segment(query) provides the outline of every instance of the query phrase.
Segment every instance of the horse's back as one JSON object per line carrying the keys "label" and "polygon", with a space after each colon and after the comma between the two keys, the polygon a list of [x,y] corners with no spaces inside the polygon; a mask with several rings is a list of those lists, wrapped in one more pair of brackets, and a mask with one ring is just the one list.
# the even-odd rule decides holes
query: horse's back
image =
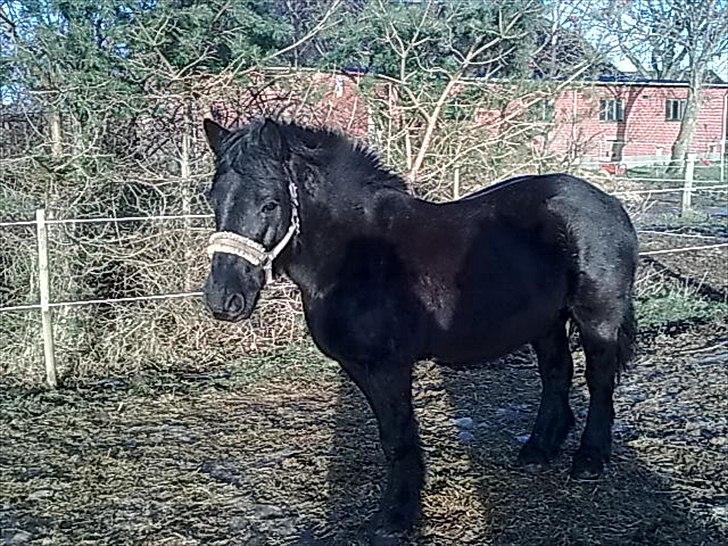
{"label": "horse's back", "polygon": [[637,240],[634,228],[620,201],[583,179],[562,173],[541,175],[522,176],[506,180],[466,197],[461,204],[468,206],[479,206],[490,215],[494,222],[501,222],[508,225],[539,230],[542,235],[564,248],[577,266],[607,260],[613,264],[635,262],[637,258]]}
{"label": "horse's back", "polygon": [[[433,352],[447,358],[468,358],[480,352],[492,356],[503,353],[533,339],[548,322],[569,313],[571,306],[590,303],[575,289],[586,286],[583,279],[595,279],[589,286],[601,292],[626,298],[631,289],[636,259],[636,238],[630,221],[619,201],[581,179],[559,173],[507,180],[463,200],[449,203],[440,208],[448,219],[443,221],[456,242],[455,246],[467,249],[453,261],[459,263],[449,294],[451,306],[447,312],[431,304],[435,317],[446,317],[434,327]],[[450,257],[457,256],[457,250],[448,250]],[[427,290],[420,290],[428,298]]]}

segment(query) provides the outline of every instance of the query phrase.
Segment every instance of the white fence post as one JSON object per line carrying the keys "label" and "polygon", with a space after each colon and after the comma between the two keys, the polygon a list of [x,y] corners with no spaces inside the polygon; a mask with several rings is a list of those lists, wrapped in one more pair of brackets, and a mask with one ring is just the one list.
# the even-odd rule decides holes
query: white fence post
{"label": "white fence post", "polygon": [[684,183],[682,199],[681,214],[684,215],[690,211],[692,207],[692,197],[694,177],[694,171],[696,158],[696,154],[692,153],[687,155],[687,161],[684,178]]}
{"label": "white fence post", "polygon": [[[182,137],[180,155],[180,173],[182,189],[182,209],[184,215],[190,215],[192,208],[191,181],[191,137],[190,133],[192,129],[190,111],[190,104],[186,102],[182,128]],[[185,280],[185,290],[189,291],[193,288],[192,273],[192,262],[193,258],[192,249],[189,239],[192,232],[192,222],[188,217],[184,221],[184,235],[185,241],[184,264],[183,264]]]}
{"label": "white fence post", "polygon": [[37,209],[36,214],[37,235],[38,243],[38,263],[39,285],[43,342],[44,348],[44,357],[47,382],[51,388],[57,388],[57,375],[55,366],[52,315],[49,305],[50,295],[48,260],[47,228],[44,209]]}
{"label": "white fence post", "polygon": [[456,167],[454,171],[453,188],[453,199],[459,199],[460,193],[460,168]]}

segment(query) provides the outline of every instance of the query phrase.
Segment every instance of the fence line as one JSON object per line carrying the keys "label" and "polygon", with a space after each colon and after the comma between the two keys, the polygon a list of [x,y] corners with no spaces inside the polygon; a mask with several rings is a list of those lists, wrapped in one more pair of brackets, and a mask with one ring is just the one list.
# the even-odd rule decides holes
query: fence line
{"label": "fence line", "polygon": [[[191,297],[198,297],[204,294],[200,291],[193,291],[189,292],[181,292],[155,295],[114,298],[108,298],[84,300],[57,302],[49,302],[48,308],[71,307],[78,307],[87,305],[108,304],[113,304],[146,301],[173,299],[179,299]],[[42,309],[42,304],[26,304],[24,305],[0,307],[0,312],[11,311],[20,311]]]}
{"label": "fence line", "polygon": [[[41,209],[36,212],[36,220],[6,221],[0,222],[0,227],[36,226],[38,247],[38,260],[40,303],[0,307],[0,312],[40,310],[42,322],[42,333],[47,382],[51,388],[55,388],[57,383],[56,377],[52,325],[52,309],[62,307],[75,307],[91,305],[154,301],[198,297],[203,294],[198,291],[192,291],[153,295],[56,302],[49,302],[49,294],[47,240],[47,225],[52,224],[116,224],[128,222],[145,222],[183,220],[207,220],[213,218],[213,214],[162,214],[147,216],[116,216],[77,218],[45,219],[45,210]],[[728,185],[716,180],[703,181],[702,185],[695,186],[694,173],[696,158],[694,154],[689,154],[686,160],[687,164],[684,179],[668,179],[616,176],[609,178],[613,182],[645,181],[682,182],[682,186],[669,188],[626,190],[615,191],[610,194],[619,196],[682,193],[681,213],[690,212],[692,204],[692,196],[695,192],[724,193],[728,192]],[[721,243],[644,251],[639,253],[640,256],[648,256],[708,250],[728,247],[728,242]],[[688,234],[673,234],[645,230],[641,233],[649,233],[682,237],[702,237]],[[459,194],[459,169],[455,170],[455,197]]]}
{"label": "fence line", "polygon": [[[647,195],[652,194],[686,192],[686,188],[684,187],[678,187],[643,190],[621,190],[609,193],[610,195],[619,196],[619,195],[642,194]],[[692,193],[699,191],[704,191],[714,193],[721,193],[728,192],[728,184],[717,184],[719,185],[701,186],[691,186],[688,190]]]}
{"label": "fence line", "polygon": [[641,234],[656,235],[675,237],[693,238],[712,239],[720,239],[725,238],[721,236],[698,234],[690,234],[674,232],[667,231],[649,230],[637,230],[637,233]]}
{"label": "fence line", "polygon": [[[204,220],[214,218],[215,214],[161,214],[150,216],[115,216],[80,218],[61,218],[53,220],[46,220],[45,224],[113,224],[125,222],[147,222],[157,220],[190,220],[199,219]],[[36,224],[36,220],[21,220],[15,221],[9,220],[4,222],[0,222],[0,227],[33,226]]]}
{"label": "fence line", "polygon": [[[44,361],[46,372],[46,380],[50,388],[57,388],[57,377],[55,365],[54,342],[52,323],[52,308],[75,307],[91,305],[154,301],[200,297],[203,293],[199,291],[192,291],[153,295],[116,298],[104,298],[72,301],[54,302],[49,302],[49,291],[47,253],[47,232],[43,209],[37,211],[36,223],[38,243],[40,303],[1,307],[0,312],[40,310],[42,323],[41,331],[44,349]],[[668,249],[640,252],[639,256],[647,256],[686,252],[691,252],[728,247],[728,242],[709,245],[700,245]],[[173,219],[189,217],[201,217],[201,215],[174,215]],[[137,216],[126,219],[138,220]],[[60,220],[56,223],[66,223]]]}
{"label": "fence line", "polygon": [[0,222],[0,227],[10,227],[31,226],[36,226],[36,220],[28,221],[6,221]]}
{"label": "fence line", "polygon": [[[47,303],[49,308],[70,307],[77,307],[89,305],[126,303],[174,299],[180,299],[203,296],[203,292],[199,291],[191,291],[152,295],[116,298],[108,298],[72,301],[52,302]],[[702,245],[640,252],[638,256],[646,256],[660,254],[691,252],[728,247],[728,242],[708,245]],[[25,304],[21,305],[0,307],[0,312],[10,312],[42,309],[42,304]],[[656,233],[667,234],[663,232],[653,232]],[[707,239],[712,237],[705,236]]]}
{"label": "fence line", "polygon": [[49,220],[45,223],[52,224],[65,224],[104,223],[113,223],[136,222],[144,221],[167,220],[205,219],[215,218],[213,214],[207,214],[186,214],[164,215],[142,216],[112,217],[97,217],[74,219],[59,219]]}
{"label": "fence line", "polygon": [[[529,163],[494,163],[493,166],[502,167],[548,167],[552,166],[568,168],[592,168],[608,166],[622,166],[626,168],[640,168],[644,167],[648,168],[657,167],[668,169],[671,165],[666,163],[662,164],[655,163],[649,164],[620,161],[605,161],[601,162],[577,162],[573,163],[554,161],[546,161],[540,162],[536,161]],[[695,164],[696,168],[719,168],[720,164],[719,160],[713,160],[713,164],[705,164],[702,160],[695,158]],[[689,158],[675,163],[680,164],[689,163]]]}
{"label": "fence line", "polygon": [[683,252],[703,250],[720,248],[724,247],[728,247],[728,242],[724,243],[719,243],[711,245],[694,246],[688,247],[683,247],[672,249],[668,249],[649,251],[640,252],[639,255],[642,256],[646,256],[663,254]]}
{"label": "fence line", "polygon": [[[621,182],[684,182],[685,178],[667,178],[645,177],[632,177],[620,175],[612,177],[611,180]],[[720,180],[716,179],[714,180],[710,179],[708,180],[700,180],[700,182],[706,183],[710,183],[723,184]]]}
{"label": "fence line", "polygon": [[[50,219],[45,221],[46,224],[78,224],[101,223],[117,223],[132,222],[177,220],[194,219],[209,219],[214,218],[214,214],[184,214],[162,215],[140,216],[114,217],[92,217],[80,218],[58,219]],[[32,226],[36,224],[36,220],[29,221],[8,221],[0,222],[0,227]]]}

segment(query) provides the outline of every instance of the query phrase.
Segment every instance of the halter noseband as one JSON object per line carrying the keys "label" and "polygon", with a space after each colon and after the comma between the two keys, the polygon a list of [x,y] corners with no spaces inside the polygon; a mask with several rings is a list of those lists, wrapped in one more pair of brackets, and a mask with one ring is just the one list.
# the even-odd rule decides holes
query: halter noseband
{"label": "halter noseband", "polygon": [[221,252],[235,255],[241,257],[252,265],[258,267],[262,266],[265,271],[265,284],[273,280],[272,266],[273,262],[300,231],[299,208],[297,189],[294,183],[290,181],[288,187],[291,206],[291,218],[287,232],[279,242],[268,252],[262,244],[251,239],[230,231],[214,232],[208,240],[207,253],[211,259],[215,252]]}

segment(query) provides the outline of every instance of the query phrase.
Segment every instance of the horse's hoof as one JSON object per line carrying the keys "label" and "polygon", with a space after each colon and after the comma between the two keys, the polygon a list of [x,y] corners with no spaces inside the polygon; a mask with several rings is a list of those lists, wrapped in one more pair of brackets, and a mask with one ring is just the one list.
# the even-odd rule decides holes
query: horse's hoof
{"label": "horse's hoof", "polygon": [[370,522],[367,528],[367,532],[369,543],[373,546],[397,546],[403,543],[406,534],[413,526],[418,511],[416,507],[407,506],[406,509],[393,512],[379,512]]}
{"label": "horse's hoof", "polygon": [[548,465],[551,459],[551,455],[537,445],[530,442],[528,442],[522,446],[517,459],[517,465],[523,467],[539,466],[537,467]]}
{"label": "horse's hoof", "polygon": [[592,481],[597,479],[603,474],[606,458],[593,451],[589,452],[580,450],[575,455],[573,461],[570,475],[572,479],[584,481]]}
{"label": "horse's hoof", "polygon": [[400,546],[404,544],[402,533],[392,533],[381,530],[371,530],[368,534],[368,542],[370,546]]}

